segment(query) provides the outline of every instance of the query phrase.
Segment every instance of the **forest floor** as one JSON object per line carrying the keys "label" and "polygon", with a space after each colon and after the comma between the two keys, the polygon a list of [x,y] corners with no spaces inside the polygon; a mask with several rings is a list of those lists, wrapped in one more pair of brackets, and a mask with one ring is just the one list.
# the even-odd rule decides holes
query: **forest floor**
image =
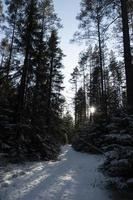
{"label": "forest floor", "polygon": [[99,170],[99,166],[104,162],[104,157],[100,155],[93,155],[74,151],[71,146],[67,145],[62,148],[62,152],[59,157],[58,161],[54,162],[51,161],[47,162],[37,162],[21,164],[11,164],[4,167],[1,164],[0,169],[0,200],[132,200],[133,198],[129,196],[124,192],[113,191],[106,187],[107,181],[108,178],[103,175]]}

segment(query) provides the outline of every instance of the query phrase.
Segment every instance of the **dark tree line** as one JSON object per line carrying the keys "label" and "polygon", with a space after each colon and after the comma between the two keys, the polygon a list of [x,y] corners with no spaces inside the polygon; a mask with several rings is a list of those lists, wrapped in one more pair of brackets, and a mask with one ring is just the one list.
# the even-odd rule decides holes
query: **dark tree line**
{"label": "dark tree line", "polygon": [[54,8],[52,0],[44,0],[40,1],[34,0],[27,1],[23,0],[16,0],[10,1],[6,0],[4,8],[4,16],[1,12],[2,18],[1,22],[2,38],[0,47],[1,53],[0,78],[0,150],[12,156],[15,154],[19,159],[22,155],[24,158],[31,157],[35,157],[47,159],[54,158],[58,153],[60,146],[56,144],[62,142],[59,136],[60,134],[60,127],[64,101],[64,98],[61,93],[63,86],[62,87],[63,79],[62,69],[63,67],[62,63],[63,53],[59,46],[58,30],[61,26],[60,21],[54,11]]}
{"label": "dark tree line", "polygon": [[[85,40],[87,41],[87,46],[90,42],[91,46],[80,55],[78,69],[83,78],[82,90],[84,90],[85,102],[81,109],[85,108],[84,120],[80,120],[84,122],[88,115],[88,107],[91,111],[92,106],[97,109],[97,115],[103,115],[103,117],[107,118],[117,114],[124,113],[133,114],[133,83],[132,79],[133,75],[132,54],[132,28],[133,24],[132,17],[132,1],[128,1],[122,0],[123,1],[93,0],[81,0],[81,8],[80,12],[77,17],[79,21],[79,31],[74,34],[74,41]],[[115,51],[112,47],[111,43],[115,42],[113,41],[120,43],[121,49],[121,53],[117,49],[117,45]],[[77,75],[76,79],[72,76],[73,81],[75,84],[75,80],[81,82],[81,76]],[[118,36],[115,40],[112,36],[113,31],[119,32]],[[75,110],[75,118],[79,114],[77,110]],[[78,88],[75,97],[82,88]],[[121,39],[121,35],[123,40],[118,41],[118,37]],[[76,107],[76,100],[75,102],[75,109]],[[118,30],[116,31],[115,26]]]}
{"label": "dark tree line", "polygon": [[[77,102],[79,107],[75,111],[78,118],[75,124],[77,128],[78,135],[73,142],[74,149],[78,151],[89,153],[103,154],[105,157],[105,161],[102,167],[102,171],[106,172],[110,178],[108,186],[112,188],[112,186],[121,190],[126,189],[127,192],[126,197],[131,188],[132,191],[133,185],[133,144],[133,79],[133,36],[132,32],[133,24],[133,0],[81,0],[81,9],[77,18],[79,21],[79,31],[76,32],[74,40],[85,39],[90,46],[85,51],[80,54],[79,61],[79,65],[77,68],[78,73],[76,79],[72,75],[73,83],[76,80],[78,86],[75,95],[76,102],[74,101],[75,108],[77,108]],[[84,111],[85,115],[81,115]],[[88,108],[89,110],[89,116],[88,113]]]}

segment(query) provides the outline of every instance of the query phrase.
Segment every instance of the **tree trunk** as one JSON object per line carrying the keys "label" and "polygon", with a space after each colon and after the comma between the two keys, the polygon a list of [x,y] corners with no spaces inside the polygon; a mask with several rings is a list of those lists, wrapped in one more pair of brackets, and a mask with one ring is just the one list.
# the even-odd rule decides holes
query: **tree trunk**
{"label": "tree trunk", "polygon": [[123,36],[124,52],[124,57],[125,65],[126,77],[127,93],[127,110],[128,114],[133,114],[133,67],[131,59],[131,55],[130,38],[129,33],[128,16],[126,0],[121,0],[121,4],[122,18],[123,32]]}
{"label": "tree trunk", "polygon": [[53,56],[52,56],[50,64],[50,73],[49,77],[48,92],[48,97],[47,110],[48,110],[47,117],[47,128],[48,134],[50,132],[50,128],[51,114],[51,109],[50,111],[51,106],[51,102],[52,88],[52,83],[53,79],[52,81],[53,69],[53,58],[54,60]]}
{"label": "tree trunk", "polygon": [[7,64],[7,72],[6,77],[7,75],[7,82],[9,78],[10,68],[12,57],[13,48],[15,33],[16,23],[16,19],[17,11],[15,14],[15,17],[13,25],[12,35],[10,47],[9,58]]}
{"label": "tree trunk", "polygon": [[32,126],[34,126],[36,121],[36,116],[37,118],[36,114],[38,109],[38,94],[40,91],[40,85],[39,85],[42,80],[40,77],[40,73],[42,73],[42,63],[41,59],[43,55],[42,56],[43,50],[43,46],[41,45],[43,45],[44,29],[44,14],[43,12],[42,25],[41,34],[39,40],[39,51],[37,57],[37,65],[35,75],[36,80],[35,81],[35,89],[33,97],[32,115]]}
{"label": "tree trunk", "polygon": [[17,113],[17,122],[19,123],[21,120],[22,112],[24,108],[24,99],[26,86],[26,82],[28,70],[29,62],[28,63],[29,51],[29,44],[26,50],[26,53],[24,63],[23,72],[22,70],[22,75],[19,88],[18,97]]}
{"label": "tree trunk", "polygon": [[101,38],[100,27],[100,23],[99,12],[97,8],[97,25],[98,37],[99,51],[99,58],[100,68],[101,82],[101,108],[104,115],[107,116],[106,104],[105,100],[104,89],[104,83],[103,68],[103,60],[102,53]]}
{"label": "tree trunk", "polygon": [[75,106],[74,110],[75,114],[74,112],[75,118],[75,128],[78,123],[77,109],[77,102],[76,98],[78,87],[78,77],[76,75],[75,88]]}
{"label": "tree trunk", "polygon": [[0,68],[2,69],[3,65],[4,57],[4,53],[2,53],[1,60]]}

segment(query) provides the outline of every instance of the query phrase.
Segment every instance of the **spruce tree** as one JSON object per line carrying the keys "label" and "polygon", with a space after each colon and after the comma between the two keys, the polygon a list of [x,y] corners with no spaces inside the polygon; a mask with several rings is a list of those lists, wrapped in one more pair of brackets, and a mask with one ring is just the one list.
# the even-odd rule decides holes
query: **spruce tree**
{"label": "spruce tree", "polygon": [[51,132],[51,126],[55,126],[55,124],[52,125],[51,121],[52,122],[57,119],[57,121],[60,113],[61,105],[63,102],[64,101],[61,95],[62,86],[63,80],[63,76],[61,70],[63,66],[61,62],[63,57],[63,54],[61,50],[58,46],[59,41],[58,40],[57,31],[55,30],[53,30],[49,39],[48,46],[48,51],[49,65],[47,79],[47,131],[50,132]]}

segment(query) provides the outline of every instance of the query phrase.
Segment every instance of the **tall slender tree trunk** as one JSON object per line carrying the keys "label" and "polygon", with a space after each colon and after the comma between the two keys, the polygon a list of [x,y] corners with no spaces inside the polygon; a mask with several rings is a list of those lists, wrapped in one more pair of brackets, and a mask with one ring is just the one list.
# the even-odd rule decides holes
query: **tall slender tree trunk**
{"label": "tall slender tree trunk", "polygon": [[2,69],[3,65],[4,57],[4,53],[2,53],[1,60],[0,68]]}
{"label": "tall slender tree trunk", "polygon": [[123,32],[123,36],[124,52],[124,57],[125,65],[126,77],[127,93],[127,111],[129,114],[133,114],[133,66],[131,58],[131,53],[130,40],[129,31],[128,18],[127,5],[127,1],[125,0],[121,0],[121,4],[122,18]]}
{"label": "tall slender tree trunk", "polygon": [[74,110],[75,120],[75,128],[78,123],[77,109],[77,101],[76,97],[78,88],[78,84],[76,83],[78,83],[78,79],[76,75],[75,88],[75,106]]}
{"label": "tall slender tree trunk", "polygon": [[102,54],[101,41],[100,25],[99,20],[98,21],[98,36],[99,50],[99,57],[100,67],[101,81],[101,97],[103,101],[104,94],[104,90],[103,77],[103,69],[102,58]]}
{"label": "tall slender tree trunk", "polygon": [[27,78],[29,67],[29,59],[30,49],[30,45],[31,45],[29,41],[30,41],[31,33],[29,27],[27,29],[27,38],[26,47],[25,54],[24,63],[23,67],[22,74],[21,78],[20,83],[18,94],[18,98],[17,113],[17,122],[19,123],[21,120],[22,116],[22,112],[24,108],[24,101],[26,88]]}
{"label": "tall slender tree trunk", "polygon": [[16,22],[16,18],[17,12],[15,14],[15,17],[13,25],[12,36],[11,40],[10,49],[9,56],[7,64],[7,72],[6,77],[7,75],[7,81],[9,78],[10,69],[12,57],[13,48],[15,35]]}
{"label": "tall slender tree trunk", "polygon": [[23,114],[24,105],[25,103],[25,96],[27,84],[27,81],[29,69],[30,52],[31,48],[31,33],[33,32],[32,28],[33,16],[33,0],[31,0],[30,3],[29,8],[29,12],[27,20],[27,25],[25,35],[26,35],[25,50],[25,55],[21,78],[20,83],[18,95],[18,99],[17,112],[17,120],[16,118],[17,123],[21,122]]}
{"label": "tall slender tree trunk", "polygon": [[99,52],[99,58],[100,68],[101,82],[101,106],[102,112],[103,112],[105,116],[107,116],[106,105],[105,99],[104,88],[104,82],[103,67],[103,60],[102,53],[101,38],[100,25],[100,21],[98,7],[97,10],[97,28],[98,38]]}
{"label": "tall slender tree trunk", "polygon": [[103,79],[104,93],[104,105],[106,117],[108,116],[108,112],[107,97],[107,76],[106,75],[107,71],[107,67],[105,67],[105,53],[104,49],[105,45],[104,42],[104,38],[103,41],[103,53],[102,51],[103,55],[102,59],[103,67]]}
{"label": "tall slender tree trunk", "polygon": [[[0,69],[2,69],[4,60],[4,53],[2,53],[0,66]],[[3,79],[5,78],[1,77],[0,80],[0,86],[3,82]]]}
{"label": "tall slender tree trunk", "polygon": [[83,87],[85,100],[84,103],[85,101],[84,110],[84,120],[86,120],[87,112],[86,114],[87,109],[87,105],[86,102],[87,104],[86,91],[86,77],[85,72],[85,68],[83,65]]}
{"label": "tall slender tree trunk", "polygon": [[47,110],[48,110],[47,117],[47,128],[48,134],[50,132],[51,120],[51,109],[50,111],[51,106],[51,102],[52,88],[52,82],[53,68],[53,58],[54,60],[53,56],[52,56],[50,64],[50,72],[49,77],[48,92],[48,97]]}
{"label": "tall slender tree trunk", "polygon": [[[92,83],[91,79],[92,73],[92,57],[90,60],[90,71],[89,69],[90,73],[90,78],[89,76],[90,80],[90,95],[89,104],[89,108],[91,108],[92,104],[92,90],[91,92],[92,88],[91,87]],[[89,109],[89,113],[90,121],[91,123],[91,113]]]}
{"label": "tall slender tree trunk", "polygon": [[26,85],[27,76],[29,63],[28,61],[29,59],[28,60],[29,56],[29,46],[28,44],[26,51],[23,70],[22,73],[22,75],[20,83],[19,91],[18,95],[18,99],[17,114],[17,122],[20,122],[21,120],[22,112],[24,108],[24,100]]}

